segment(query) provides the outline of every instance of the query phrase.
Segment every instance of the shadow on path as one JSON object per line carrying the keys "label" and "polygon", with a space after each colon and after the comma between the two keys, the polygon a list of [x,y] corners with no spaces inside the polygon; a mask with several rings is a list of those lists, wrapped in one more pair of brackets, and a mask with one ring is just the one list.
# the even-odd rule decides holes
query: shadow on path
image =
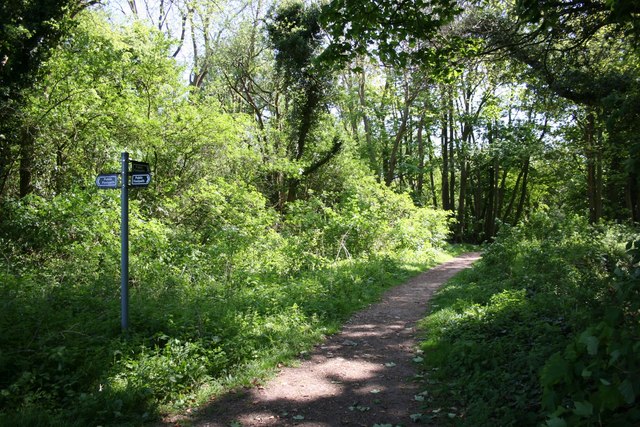
{"label": "shadow on path", "polygon": [[411,414],[419,413],[423,402],[415,401],[415,395],[424,389],[416,379],[415,346],[415,325],[425,314],[429,299],[438,288],[454,275],[480,258],[480,253],[468,253],[419,275],[388,291],[380,302],[353,316],[344,326],[341,332],[330,337],[316,348],[298,367],[285,368],[266,386],[229,394],[218,399],[202,409],[201,417],[193,423],[197,426],[218,427],[235,425],[240,426],[372,426],[376,424],[412,424]]}

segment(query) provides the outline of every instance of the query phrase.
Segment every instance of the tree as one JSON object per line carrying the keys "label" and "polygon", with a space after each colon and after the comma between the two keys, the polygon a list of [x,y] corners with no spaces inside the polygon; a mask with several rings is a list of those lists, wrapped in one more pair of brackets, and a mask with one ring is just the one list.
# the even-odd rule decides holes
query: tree
{"label": "tree", "polygon": [[334,0],[325,5],[322,12],[322,21],[331,38],[331,44],[323,55],[328,60],[343,64],[347,60],[356,56],[371,55],[378,57],[385,63],[403,66],[409,62],[420,63],[434,70],[446,70],[441,66],[449,57],[450,53],[467,45],[463,39],[453,38],[446,41],[441,37],[440,28],[451,21],[462,10],[458,2],[451,0],[427,0],[407,1],[385,0],[373,2],[364,2],[357,0]]}
{"label": "tree", "polygon": [[[636,77],[640,73],[638,51],[634,46],[638,38],[637,14],[639,6],[634,2],[620,2],[590,1],[577,3],[567,2],[536,2],[525,0],[517,2],[516,8],[502,10],[485,9],[481,12],[470,14],[467,23],[469,33],[486,39],[486,52],[493,54],[506,52],[513,59],[526,65],[531,73],[549,90],[583,108],[587,118],[580,146],[584,147],[582,154],[586,157],[586,195],[589,200],[591,220],[596,223],[605,213],[616,219],[628,218],[637,221],[640,217],[640,199],[638,175],[639,158],[637,142],[629,136],[640,131],[640,110],[636,107],[640,101],[640,86]],[[626,164],[626,176],[620,176],[618,171]]]}
{"label": "tree", "polygon": [[289,98],[287,115],[286,148],[287,159],[299,168],[299,173],[289,174],[285,181],[286,190],[280,192],[278,207],[283,210],[285,202],[291,202],[297,199],[298,188],[302,179],[311,175],[337,155],[343,145],[339,136],[334,136],[331,146],[322,152],[312,149],[313,132],[324,108],[332,79],[331,71],[323,66],[318,60],[322,34],[319,19],[319,9],[311,7],[307,8],[302,3],[291,3],[273,11],[267,26],[270,41],[275,51],[276,70]]}
{"label": "tree", "polygon": [[47,197],[64,193],[77,186],[92,183],[97,173],[116,169],[120,151],[130,151],[136,159],[149,161],[154,174],[153,191],[140,192],[138,196],[150,198],[160,195],[178,195],[200,179],[222,176],[235,179],[241,170],[243,179],[249,181],[253,175],[245,163],[255,163],[257,155],[244,141],[250,122],[244,114],[224,114],[216,100],[189,95],[195,89],[182,80],[180,67],[167,54],[171,49],[170,41],[158,30],[137,22],[122,26],[113,26],[100,12],[80,13],[76,18],[77,23],[43,65],[41,79],[30,89],[26,90],[22,115],[23,124],[34,132],[34,159],[32,167],[32,181],[37,194]]}
{"label": "tree", "polygon": [[22,125],[22,112],[24,97],[24,90],[32,86],[37,81],[39,69],[63,35],[67,33],[73,24],[73,17],[81,10],[97,2],[93,0],[7,0],[0,5],[0,196],[5,194],[8,177],[19,160],[19,193],[21,197],[32,191],[32,172],[34,145],[33,129]]}

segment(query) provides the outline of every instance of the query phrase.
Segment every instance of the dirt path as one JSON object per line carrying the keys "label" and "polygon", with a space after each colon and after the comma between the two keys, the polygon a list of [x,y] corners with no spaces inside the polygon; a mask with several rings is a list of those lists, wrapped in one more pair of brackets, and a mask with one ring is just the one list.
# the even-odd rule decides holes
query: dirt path
{"label": "dirt path", "polygon": [[412,423],[410,415],[421,412],[421,402],[415,401],[414,396],[421,391],[419,383],[413,379],[416,374],[415,351],[416,342],[414,336],[416,322],[424,317],[428,301],[436,289],[459,271],[468,267],[479,258],[479,253],[468,253],[426,272],[387,292],[382,301],[357,314],[346,324],[341,332],[330,337],[315,349],[307,360],[302,361],[300,366],[284,369],[264,387],[255,388],[241,394],[231,395],[212,404],[194,425],[203,427],[254,426],[365,426],[370,427],[375,424],[408,425]]}

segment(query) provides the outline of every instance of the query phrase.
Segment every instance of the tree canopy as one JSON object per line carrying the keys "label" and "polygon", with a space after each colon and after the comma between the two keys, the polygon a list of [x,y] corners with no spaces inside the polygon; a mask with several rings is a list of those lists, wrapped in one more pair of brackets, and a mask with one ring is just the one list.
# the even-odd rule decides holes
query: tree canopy
{"label": "tree canopy", "polygon": [[[488,245],[486,270],[496,281],[480,286],[497,294],[478,294],[447,311],[453,320],[480,326],[507,313],[523,321],[508,337],[520,345],[528,326],[550,350],[515,362],[514,373],[545,371],[521,383],[537,389],[514,398],[503,412],[473,408],[474,417],[500,413],[501,421],[526,419],[535,424],[588,423],[611,416],[631,424],[639,385],[635,378],[610,377],[592,385],[595,370],[579,375],[556,375],[559,365],[576,369],[590,357],[598,372],[612,372],[612,359],[592,350],[594,338],[618,350],[621,370],[633,371],[637,358],[624,341],[636,336],[635,244],[625,256],[623,240],[630,240],[640,218],[640,108],[639,5],[635,1],[609,0],[569,1],[337,0],[320,2],[249,0],[10,0],[0,3],[0,302],[0,411],[0,424],[68,423],[140,423],[169,406],[179,411],[217,390],[239,384],[258,358],[277,360],[278,354],[299,351],[399,278],[443,255],[449,242]],[[96,189],[97,174],[118,171],[120,152],[149,164],[153,178],[148,189],[131,189],[133,333],[123,340],[117,324],[117,192]],[[507,328],[490,325],[498,343]],[[449,333],[464,340],[467,324]],[[481,390],[482,374],[466,390]],[[436,350],[448,354],[441,341]]]}

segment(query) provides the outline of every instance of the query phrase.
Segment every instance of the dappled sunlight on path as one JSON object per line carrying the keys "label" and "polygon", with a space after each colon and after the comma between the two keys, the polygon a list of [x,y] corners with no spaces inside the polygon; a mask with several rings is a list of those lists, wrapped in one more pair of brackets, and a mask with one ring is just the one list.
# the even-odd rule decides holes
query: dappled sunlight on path
{"label": "dappled sunlight on path", "polygon": [[430,270],[387,292],[382,301],[353,316],[340,333],[330,337],[320,345],[297,367],[285,368],[264,387],[257,387],[242,393],[228,395],[213,402],[195,424],[199,426],[218,427],[234,425],[251,426],[371,426],[375,424],[410,424],[412,414],[420,412],[422,403],[414,398],[422,389],[416,378],[416,357],[415,325],[425,314],[429,299],[437,288],[459,271],[469,266],[480,257],[478,253],[469,253]]}

